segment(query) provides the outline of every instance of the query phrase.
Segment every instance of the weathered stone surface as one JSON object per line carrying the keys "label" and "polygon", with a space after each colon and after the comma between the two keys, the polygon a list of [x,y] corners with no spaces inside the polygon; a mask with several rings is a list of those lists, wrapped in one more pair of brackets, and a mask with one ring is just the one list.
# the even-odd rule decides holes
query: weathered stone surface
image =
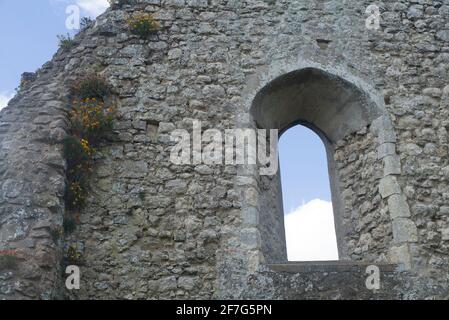
{"label": "weathered stone surface", "polygon": [[11,180],[13,179],[7,179],[3,184],[2,190],[4,195],[7,197],[12,198],[16,198],[20,195],[23,188],[23,183],[19,181]]}
{"label": "weathered stone surface", "polygon": [[398,183],[396,177],[390,175],[385,177],[381,179],[379,187],[380,195],[381,193],[382,198],[386,198],[392,195],[401,193],[401,191]]}
{"label": "weathered stone surface", "polygon": [[381,159],[385,158],[387,156],[392,156],[396,154],[396,145],[393,143],[383,143],[385,144],[381,144],[378,148],[378,158]]}
{"label": "weathered stone surface", "polygon": [[441,30],[436,33],[436,38],[443,41],[448,42],[449,42],[449,30]]}
{"label": "weathered stone surface", "polygon": [[406,218],[410,217],[410,209],[408,204],[405,198],[405,196],[398,194],[394,194],[388,198],[388,205],[391,218],[393,219],[401,217]]}
{"label": "weathered stone surface", "polygon": [[[447,206],[449,200],[448,137],[449,102],[447,36],[448,5],[430,1],[381,1],[381,30],[366,30],[364,11],[371,1],[313,1],[305,5],[297,1],[164,1],[146,0],[130,5],[113,7],[78,35],[72,51],[61,51],[35,74],[24,76],[28,83],[0,114],[0,249],[18,249],[24,256],[16,270],[0,270],[0,298],[143,299],[275,298],[310,299],[396,299],[447,298],[449,260]],[[203,128],[223,130],[239,126],[257,127],[249,110],[263,100],[277,107],[271,115],[293,123],[305,121],[327,138],[340,258],[352,261],[353,265],[293,266],[287,264],[279,177],[260,176],[256,166],[193,165],[177,166],[170,163],[171,134],[176,128],[191,131],[191,119],[202,120]],[[60,235],[64,214],[65,166],[60,145],[68,130],[66,105],[70,82],[85,75],[87,69],[102,73],[115,91],[119,116],[114,126],[114,134],[100,150],[90,182],[92,191],[73,234]],[[146,41],[129,34],[125,19],[136,10],[152,11],[163,27]],[[64,290],[60,267],[71,246],[82,261],[83,288],[75,293]],[[365,289],[366,270],[357,262],[402,264],[410,273],[385,267],[382,290],[375,294]]]}
{"label": "weathered stone surface", "polygon": [[442,240],[447,241],[449,241],[449,228],[447,228],[442,230],[441,229],[442,239]]}
{"label": "weathered stone surface", "polygon": [[419,241],[418,240],[418,235],[416,226],[414,224],[411,220],[403,218],[398,218],[394,220],[393,220],[392,224],[394,239],[396,243],[413,242]]}
{"label": "weathered stone surface", "polygon": [[393,175],[397,175],[401,174],[401,165],[399,156],[395,155],[389,155],[383,158],[384,166],[384,175],[386,176]]}
{"label": "weathered stone surface", "polygon": [[411,261],[410,251],[408,245],[400,245],[398,246],[393,246],[390,250],[389,254],[389,258],[392,263],[395,263],[400,264],[400,263],[404,264],[404,269],[409,270],[412,268]]}

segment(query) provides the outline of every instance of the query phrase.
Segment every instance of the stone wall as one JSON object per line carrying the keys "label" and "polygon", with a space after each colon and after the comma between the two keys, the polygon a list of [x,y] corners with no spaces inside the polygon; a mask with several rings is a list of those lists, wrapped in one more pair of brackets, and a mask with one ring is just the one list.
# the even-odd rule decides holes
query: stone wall
{"label": "stone wall", "polygon": [[[449,4],[439,1],[381,1],[381,30],[366,30],[364,13],[371,1],[283,1],[169,0],[163,1],[142,1],[109,10],[75,38],[76,46],[69,52],[59,52],[0,114],[0,250],[18,249],[19,263],[15,269],[0,270],[0,298],[89,298],[140,299],[163,298],[442,298],[447,297],[449,225],[447,210],[448,152],[447,130],[449,47],[448,27]],[[370,263],[386,262],[400,265],[386,270],[384,290],[374,294],[363,291],[363,269],[334,269],[305,273],[302,269],[268,268],[263,243],[262,181],[255,166],[196,165],[176,166],[169,161],[171,147],[170,134],[176,128],[192,129],[192,119],[203,121],[203,129],[254,128],[255,124],[249,113],[255,97],[268,83],[283,75],[306,68],[322,70],[353,85],[385,113],[367,129],[336,143],[335,161],[341,174],[339,183],[344,211],[348,257]],[[104,76],[114,89],[119,116],[114,129],[114,137],[99,150],[88,205],[80,214],[76,231],[59,239],[52,237],[53,231],[61,227],[64,214],[63,202],[65,167],[59,143],[67,126],[67,83],[89,72],[96,72]],[[131,35],[124,20],[135,10],[151,11],[163,26],[148,42]],[[72,247],[80,254],[82,278],[81,291],[68,292],[62,287],[60,263]],[[355,282],[353,290],[344,285]]]}
{"label": "stone wall", "polygon": [[13,267],[0,269],[0,298],[8,297],[16,299],[47,299],[53,296],[56,291],[61,273],[60,269],[61,249],[52,239],[52,230],[62,226],[64,209],[65,171],[66,165],[61,153],[60,141],[65,135],[65,106],[60,85],[64,80],[62,74],[57,74],[54,70],[60,71],[60,63],[48,63],[40,70],[38,79],[34,82],[26,85],[0,114],[0,174],[1,178],[0,201],[0,251],[15,252]]}
{"label": "stone wall", "polygon": [[372,188],[378,184],[383,175],[383,164],[376,151],[378,144],[368,127],[338,142],[334,157],[336,161],[341,183],[341,193],[345,206],[343,212],[342,224],[346,227],[345,234],[345,241],[347,248],[347,255],[353,260],[359,260],[375,262],[387,262],[387,256],[392,240],[391,222],[387,202],[382,199],[378,188]]}

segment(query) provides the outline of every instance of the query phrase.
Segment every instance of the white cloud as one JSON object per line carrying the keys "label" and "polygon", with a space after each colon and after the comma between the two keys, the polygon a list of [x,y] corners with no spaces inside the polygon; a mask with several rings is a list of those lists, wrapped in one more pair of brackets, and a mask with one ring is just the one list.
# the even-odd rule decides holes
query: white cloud
{"label": "white cloud", "polygon": [[317,199],[305,204],[285,216],[285,223],[287,247],[288,257],[289,261],[315,261],[338,260],[338,253],[336,237],[332,204],[333,203]]}
{"label": "white cloud", "polygon": [[108,0],[76,0],[76,4],[90,16],[92,17],[96,17],[105,11],[109,6],[109,4]]}
{"label": "white cloud", "polygon": [[9,100],[13,98],[14,94],[6,92],[0,92],[0,110],[7,106]]}
{"label": "white cloud", "polygon": [[91,17],[94,18],[101,14],[109,7],[109,3],[108,0],[50,0],[50,4],[54,6],[67,5],[71,5],[75,4],[80,7],[81,10]]}

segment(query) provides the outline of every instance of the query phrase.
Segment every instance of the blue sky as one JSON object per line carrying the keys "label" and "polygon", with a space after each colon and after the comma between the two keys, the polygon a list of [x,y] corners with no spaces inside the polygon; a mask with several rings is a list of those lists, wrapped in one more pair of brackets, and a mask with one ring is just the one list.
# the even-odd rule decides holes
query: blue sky
{"label": "blue sky", "polygon": [[298,125],[286,131],[281,137],[279,145],[281,176],[283,189],[284,209],[285,213],[289,213],[300,206],[317,198],[322,200],[331,201],[330,185],[329,180],[327,164],[327,159],[325,147],[319,136],[309,129],[300,125]]}
{"label": "blue sky", "polygon": [[327,157],[325,147],[319,136],[306,127],[298,125],[288,130],[281,136],[279,144],[279,153],[285,218],[285,227],[288,257],[290,261],[308,261],[339,260],[335,229],[327,162]]}
{"label": "blue sky", "polygon": [[[300,126],[296,126],[285,133],[280,139],[280,162],[283,188],[284,210],[288,217],[285,221],[291,221],[286,228],[290,260],[309,260],[336,259],[335,232],[333,225],[333,218],[326,155],[324,145],[318,136],[307,128]],[[57,35],[76,32],[66,29],[66,9],[68,5],[78,5],[82,16],[89,16],[93,18],[105,10],[108,4],[106,0],[0,0],[0,109],[5,106],[7,102],[13,95],[20,82],[20,75],[24,72],[32,72],[51,59],[58,47]],[[323,226],[317,230],[307,227],[316,225]],[[314,240],[314,246],[309,245]],[[301,247],[300,243],[308,245]]]}

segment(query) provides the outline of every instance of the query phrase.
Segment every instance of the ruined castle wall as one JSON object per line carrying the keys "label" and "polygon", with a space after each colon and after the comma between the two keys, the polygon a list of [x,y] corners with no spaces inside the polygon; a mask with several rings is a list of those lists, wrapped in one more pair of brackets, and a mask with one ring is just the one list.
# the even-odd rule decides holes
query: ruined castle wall
{"label": "ruined castle wall", "polygon": [[[341,298],[349,297],[396,298],[443,297],[447,295],[448,267],[447,152],[448,62],[448,30],[449,4],[436,1],[384,1],[379,3],[382,13],[381,31],[366,30],[364,12],[370,1],[172,1],[147,1],[141,6],[114,8],[98,18],[95,24],[77,36],[77,46],[69,53],[59,53],[49,65],[38,73],[36,81],[18,95],[0,115],[0,172],[1,176],[0,213],[1,248],[20,250],[31,257],[21,260],[17,270],[0,270],[0,298],[52,298],[56,287],[62,288],[59,297],[80,298]],[[268,265],[262,247],[261,178],[256,167],[191,165],[175,166],[169,160],[171,146],[170,133],[176,128],[191,129],[192,119],[202,120],[204,129],[251,128],[256,126],[248,113],[255,96],[267,83],[287,73],[311,66],[350,81],[387,112],[366,131],[345,138],[336,145],[335,160],[341,175],[339,179],[349,257],[355,260],[401,264],[401,268],[385,270],[385,290],[373,295],[365,291],[362,269],[335,269],[307,272]],[[114,89],[119,117],[115,123],[114,136],[99,151],[87,207],[80,214],[77,230],[61,239],[52,239],[51,230],[63,224],[64,165],[58,140],[66,128],[66,82],[94,70],[105,76]],[[130,35],[124,21],[132,11],[141,8],[153,13],[162,25],[162,30],[147,42]],[[70,246],[79,251],[82,283],[80,292],[67,293],[60,284],[58,265]],[[352,281],[357,284],[355,293],[347,290],[343,285]]]}
{"label": "ruined castle wall", "polygon": [[[203,9],[174,6],[148,6],[147,11],[154,12],[164,29],[147,43],[127,34],[124,19],[133,10],[111,12],[104,25],[113,19],[118,21],[116,29],[109,29],[108,42],[94,49],[97,56],[107,52],[109,57],[100,56],[106,66],[104,73],[117,92],[119,100],[119,115],[114,128],[117,140],[102,150],[92,185],[94,192],[81,216],[81,224],[74,234],[66,238],[66,247],[74,247],[80,254],[81,271],[84,275],[82,289],[76,293],[75,298],[124,298],[135,299],[212,298],[216,291],[216,254],[221,240],[227,236],[227,228],[240,221],[240,199],[233,189],[235,167],[197,165],[175,166],[170,161],[170,151],[175,143],[169,139],[173,129],[186,129],[192,133],[192,119],[203,121],[203,130],[214,128],[221,130],[231,127],[234,107],[230,100],[239,92],[233,88],[235,78],[227,64],[232,57],[228,47],[233,45],[222,35],[210,36],[218,31],[206,29],[207,22],[220,18],[216,12],[202,13]],[[204,30],[199,30],[194,21],[204,21]],[[233,12],[229,9],[221,18],[225,21]]]}
{"label": "ruined castle wall", "polygon": [[[437,175],[424,174],[442,182],[427,188],[427,201],[434,197],[438,204],[433,210],[436,223],[416,214],[416,208],[423,208],[426,213],[429,207],[417,205],[421,196],[414,188],[422,190],[425,179],[421,167],[434,167],[437,172],[446,166],[429,148],[427,155],[420,149],[435,147],[441,155],[445,149],[444,134],[446,128],[439,123],[445,118],[437,109],[441,110],[447,95],[447,63],[445,59],[448,39],[444,39],[448,4],[431,2],[414,3],[385,2],[380,5],[382,14],[381,31],[367,31],[361,2],[353,3],[349,1],[339,2],[330,1],[325,3],[290,3],[288,13],[278,16],[262,9],[256,13],[270,23],[270,28],[254,27],[251,33],[252,43],[263,43],[258,50],[252,50],[252,56],[263,57],[251,69],[255,73],[248,78],[245,100],[248,107],[251,103],[255,92],[276,77],[302,67],[317,67],[351,80],[365,91],[373,94],[378,104],[384,106],[393,124],[392,130],[379,130],[374,127],[369,130],[376,132],[377,145],[368,144],[360,158],[364,173],[355,173],[351,182],[358,185],[357,191],[364,190],[369,194],[371,208],[377,207],[375,215],[365,209],[361,195],[354,194],[353,203],[361,203],[355,207],[350,207],[353,217],[360,216],[360,220],[352,222],[359,227],[353,229],[363,232],[355,242],[353,258],[357,258],[359,251],[370,247],[373,253],[367,252],[367,259],[385,259],[375,253],[385,254],[390,262],[403,262],[406,268],[411,268],[422,276],[435,275],[415,282],[412,287],[419,293],[409,295],[415,297],[426,292],[430,297],[433,290],[444,297],[445,284],[438,285],[436,279],[447,282],[447,246],[444,239],[447,232],[447,217],[443,214],[444,172]],[[429,242],[425,235],[429,222],[432,228],[433,245],[428,246]],[[412,181],[424,179],[412,187],[406,181],[412,174]],[[363,9],[371,3],[363,1]],[[321,39],[331,42],[323,46]],[[419,167],[415,162],[423,156]],[[377,187],[371,184],[379,179]],[[403,125],[414,118],[410,124]],[[415,147],[417,141],[421,146]],[[408,172],[405,179],[404,170]]]}
{"label": "ruined castle wall", "polygon": [[41,69],[39,79],[32,83],[26,85],[0,114],[0,249],[4,258],[6,253],[12,253],[11,267],[2,266],[0,273],[0,299],[7,297],[17,299],[47,299],[52,297],[56,291],[60,276],[59,262],[61,258],[61,251],[51,236],[53,230],[62,226],[62,219],[64,211],[65,169],[66,165],[61,153],[60,141],[65,135],[65,105],[61,99],[62,93],[59,85],[63,80],[62,74],[57,74],[54,70],[61,71],[60,65],[48,64]]}
{"label": "ruined castle wall", "polygon": [[367,128],[345,138],[337,144],[337,148],[334,154],[340,179],[340,187],[344,205],[342,224],[346,227],[344,241],[347,247],[347,254],[351,260],[358,260],[376,262],[387,262],[387,255],[393,240],[391,225],[391,219],[389,214],[387,201],[383,200],[377,187],[383,175],[383,169],[382,160],[378,158],[377,149],[378,144],[371,131]]}

